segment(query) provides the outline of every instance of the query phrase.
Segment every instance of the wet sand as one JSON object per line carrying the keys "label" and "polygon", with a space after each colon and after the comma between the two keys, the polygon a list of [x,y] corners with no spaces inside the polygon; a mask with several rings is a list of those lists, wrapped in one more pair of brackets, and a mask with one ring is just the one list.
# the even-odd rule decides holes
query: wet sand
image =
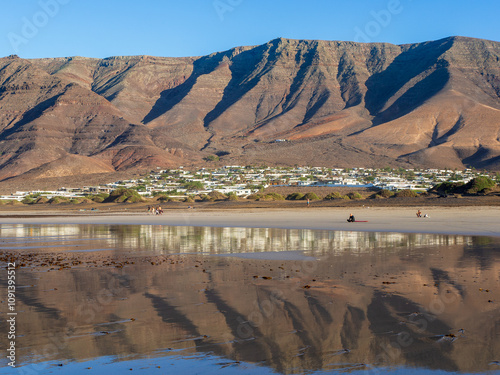
{"label": "wet sand", "polygon": [[[159,216],[150,215],[143,211],[125,209],[110,211],[101,210],[95,211],[59,210],[16,211],[12,210],[0,212],[0,224],[145,224],[152,225],[231,227],[309,229],[418,233],[428,233],[500,236],[500,207],[421,207],[422,213],[431,216],[427,218],[416,218],[416,208],[391,207],[321,208],[306,208],[274,209],[234,209],[228,210],[166,209],[163,215]],[[352,211],[356,219],[368,222],[347,223],[346,219]]]}
{"label": "wet sand", "polygon": [[[0,253],[0,263],[16,262],[18,325],[18,360],[31,372],[30,364],[39,371],[95,372],[99,367],[115,374],[124,363],[128,369],[151,371],[168,367],[173,373],[187,373],[185,366],[194,364],[193,356],[204,356],[200,363],[207,367],[211,354],[216,356],[214,372],[231,365],[232,373],[308,373],[365,368],[383,372],[386,365],[418,373],[428,373],[429,369],[445,370],[454,373],[496,370],[500,340],[498,237],[453,238],[415,243],[393,234],[354,233],[358,231],[477,234],[500,237],[500,208],[482,207],[454,208],[421,207],[431,218],[416,218],[415,208],[331,208],[216,210],[167,210],[163,216],[151,216],[142,211],[82,211],[77,210],[0,213],[4,249]],[[292,257],[285,251],[277,258],[265,258],[252,247],[271,239],[271,247],[296,238],[277,229],[249,231],[265,233],[260,237],[246,237],[239,243],[250,248],[249,254],[237,251],[231,256],[223,252],[210,256],[199,254],[161,253],[170,244],[159,240],[183,237],[193,241],[188,248],[210,244],[210,238],[220,239],[217,245],[233,248],[234,242],[220,237],[231,230],[219,228],[195,228],[192,236],[185,235],[180,225],[224,227],[306,228],[351,231],[343,235],[329,232],[326,241],[333,249],[313,251],[323,237],[295,235],[298,239],[309,238],[302,258]],[[58,231],[58,224],[88,224],[86,231]],[[373,237],[376,243],[361,250],[362,237]],[[346,218],[351,212],[363,223],[347,223]],[[0,285],[7,285],[6,272],[0,274]],[[119,230],[110,230],[106,224],[121,224]],[[41,359],[32,354],[40,352],[50,353]],[[6,332],[7,326],[0,322],[0,330]],[[260,366],[254,372],[247,369],[254,365]],[[354,244],[356,251],[350,251],[349,244]],[[154,224],[139,227],[131,224]]]}
{"label": "wet sand", "polygon": [[[205,367],[209,365],[210,355],[219,358],[205,373],[218,373],[230,364],[231,374],[294,373],[318,373],[362,369],[384,374],[387,365],[400,369],[398,373],[430,374],[431,369],[459,373],[495,371],[500,351],[500,326],[498,278],[499,270],[498,238],[490,243],[476,238],[466,242],[455,241],[442,246],[402,247],[377,247],[365,252],[328,252],[315,256],[316,260],[269,260],[196,255],[144,257],[128,262],[115,263],[101,254],[96,263],[87,260],[75,265],[64,257],[53,259],[46,254],[47,266],[17,269],[18,348],[18,361],[30,365],[39,372],[80,373],[95,373],[102,368],[109,373],[123,373],[129,370],[160,373],[167,367],[171,373],[201,373],[186,370],[185,366],[196,362]],[[6,285],[7,273],[0,273],[0,285]],[[260,365],[255,371],[249,371],[247,366]],[[6,331],[5,323],[0,323],[0,330]],[[24,372],[29,373],[33,369],[27,366]]]}

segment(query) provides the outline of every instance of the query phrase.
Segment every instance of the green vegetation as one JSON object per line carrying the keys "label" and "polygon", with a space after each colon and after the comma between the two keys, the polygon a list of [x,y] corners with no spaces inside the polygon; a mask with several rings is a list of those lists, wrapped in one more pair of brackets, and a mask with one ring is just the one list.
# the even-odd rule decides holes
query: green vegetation
{"label": "green vegetation", "polygon": [[485,176],[480,176],[470,180],[466,185],[462,182],[452,183],[454,182],[444,182],[435,186],[429,191],[440,194],[466,194],[471,195],[484,194],[496,188],[495,181]]}
{"label": "green vegetation", "polygon": [[394,196],[395,193],[393,191],[385,189],[382,189],[375,194],[375,198],[390,198],[390,197]]}
{"label": "green vegetation", "polygon": [[198,181],[189,181],[184,184],[183,187],[184,188],[189,191],[198,190],[202,190],[204,189],[204,185],[202,182]]}
{"label": "green vegetation", "polygon": [[226,200],[228,197],[224,194],[218,191],[215,191],[215,190],[211,192],[210,193],[201,195],[201,200],[205,202],[211,202],[215,201]]}
{"label": "green vegetation", "polygon": [[202,159],[208,162],[215,162],[220,160],[219,156],[215,155],[210,155]]}
{"label": "green vegetation", "polygon": [[267,194],[261,193],[253,194],[247,197],[247,199],[252,199],[260,201],[276,201],[285,200],[284,196],[278,193],[270,192],[272,193],[265,193]]}
{"label": "green vegetation", "polygon": [[356,200],[364,199],[364,198],[360,193],[356,192],[351,192],[347,194],[347,196],[349,199]]}
{"label": "green vegetation", "polygon": [[321,198],[316,195],[317,194],[311,192],[305,193],[296,192],[288,195],[287,194],[286,200],[308,200],[306,199],[313,200],[320,200]]}
{"label": "green vegetation", "polygon": [[487,190],[492,188],[496,185],[494,181],[489,178],[485,176],[480,176],[473,179],[463,186],[466,194],[483,194],[487,192]]}
{"label": "green vegetation", "polygon": [[248,184],[247,186],[246,184],[246,189],[256,190],[263,191],[265,188],[262,184],[258,185]]}
{"label": "green vegetation", "polygon": [[330,193],[326,196],[325,196],[324,200],[328,200],[343,199],[350,199],[347,195],[343,195],[338,192],[333,192],[331,193]]}
{"label": "green vegetation", "polygon": [[48,202],[48,198],[44,196],[39,196],[41,197],[38,197],[34,203],[37,204],[44,204]]}
{"label": "green vegetation", "polygon": [[96,203],[101,203],[105,201],[109,196],[109,194],[105,193],[98,193],[100,194],[92,195],[87,195],[86,198]]}
{"label": "green vegetation", "polygon": [[294,192],[296,193],[292,193],[288,195],[287,194],[286,200],[301,200],[304,196],[304,194],[299,192]]}
{"label": "green vegetation", "polygon": [[76,197],[78,198],[73,198],[69,200],[69,203],[74,204],[91,203],[92,201],[84,197]]}
{"label": "green vegetation", "polygon": [[57,196],[49,199],[47,203],[52,204],[58,204],[67,203],[69,202],[69,198],[63,197],[57,197]]}
{"label": "green vegetation", "polygon": [[25,197],[21,202],[24,204],[33,204],[34,202],[33,198],[29,197]]}
{"label": "green vegetation", "polygon": [[303,196],[302,200],[308,200],[306,199],[313,200],[320,200],[320,199],[315,193],[309,192],[307,193]]}
{"label": "green vegetation", "polygon": [[136,190],[124,188],[119,188],[112,191],[109,195],[103,202],[106,203],[124,203],[122,202],[130,203],[143,202],[144,200]]}
{"label": "green vegetation", "polygon": [[455,182],[448,182],[448,181],[439,184],[433,187],[430,191],[435,193],[442,194],[452,194],[460,192],[463,192],[463,188],[464,184],[463,182],[453,183]]}
{"label": "green vegetation", "polygon": [[263,198],[266,200],[271,200],[276,201],[285,200],[284,196],[278,193],[270,192],[272,193],[269,193],[265,194]]}
{"label": "green vegetation", "polygon": [[238,195],[234,192],[231,192],[227,194],[227,200],[232,201],[238,201],[239,199]]}
{"label": "green vegetation", "polygon": [[402,190],[395,193],[394,197],[417,197],[419,196],[417,192],[410,189],[404,189],[406,190]]}
{"label": "green vegetation", "polygon": [[214,190],[215,191],[212,191],[207,195],[215,201],[222,200],[226,200],[227,198],[228,197],[224,194],[218,191]]}

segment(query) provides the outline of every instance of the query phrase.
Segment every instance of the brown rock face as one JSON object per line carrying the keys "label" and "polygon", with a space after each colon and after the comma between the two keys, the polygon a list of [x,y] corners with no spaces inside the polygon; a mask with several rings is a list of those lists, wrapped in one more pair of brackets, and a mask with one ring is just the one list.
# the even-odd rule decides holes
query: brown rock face
{"label": "brown rock face", "polygon": [[[12,56],[0,59],[0,179],[11,177],[36,169],[40,175],[70,175],[74,169],[62,167],[50,172],[60,162],[73,165],[80,160],[87,172],[95,161],[96,172],[197,163],[208,153],[224,153],[223,161],[240,163],[299,164],[361,166],[409,165],[433,167],[457,167],[500,168],[500,42],[453,37],[437,41],[406,45],[276,39],[262,46],[238,48],[197,58],[165,58],[144,56],[95,59],[81,57],[27,60]],[[289,142],[271,143],[276,138],[285,138]],[[83,156],[63,162],[70,155]]]}

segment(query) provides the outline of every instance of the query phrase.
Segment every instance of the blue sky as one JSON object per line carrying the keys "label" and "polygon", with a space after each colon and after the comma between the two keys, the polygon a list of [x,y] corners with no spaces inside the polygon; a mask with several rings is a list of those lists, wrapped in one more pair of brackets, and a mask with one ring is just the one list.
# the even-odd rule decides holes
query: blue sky
{"label": "blue sky", "polygon": [[27,58],[72,56],[103,57],[119,55],[196,56],[229,49],[236,46],[262,44],[277,37],[299,39],[352,40],[364,42],[387,42],[397,44],[434,40],[454,35],[468,36],[500,41],[500,2],[496,0],[487,0],[479,2],[450,0],[303,0],[98,0],[1,0],[0,56],[15,54]]}

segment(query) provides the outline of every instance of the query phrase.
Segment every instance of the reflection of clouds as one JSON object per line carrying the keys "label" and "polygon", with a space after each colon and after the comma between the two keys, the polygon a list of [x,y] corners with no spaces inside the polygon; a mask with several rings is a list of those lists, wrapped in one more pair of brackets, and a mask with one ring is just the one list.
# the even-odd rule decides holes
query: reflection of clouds
{"label": "reflection of clouds", "polygon": [[348,251],[352,253],[365,253],[376,248],[411,248],[432,246],[472,244],[472,236],[464,236],[428,234],[413,234],[373,232],[330,231],[320,230],[264,228],[234,228],[144,225],[20,225],[0,226],[0,237],[4,240],[8,238],[14,238],[48,243],[62,238],[99,239],[107,246],[127,250],[144,250],[162,254],[175,253],[205,253],[220,254],[302,250],[316,255],[329,254],[338,254]]}

